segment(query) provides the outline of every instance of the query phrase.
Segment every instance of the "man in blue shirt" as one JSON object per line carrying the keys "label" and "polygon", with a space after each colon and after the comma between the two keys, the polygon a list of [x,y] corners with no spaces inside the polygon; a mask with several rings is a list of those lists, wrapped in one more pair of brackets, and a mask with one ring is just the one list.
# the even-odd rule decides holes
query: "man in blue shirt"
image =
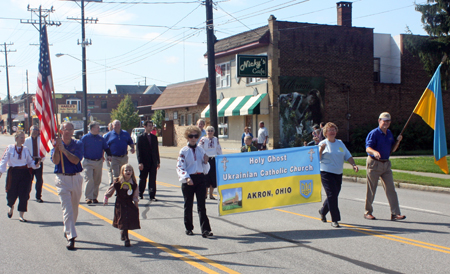
{"label": "man in blue shirt", "polygon": [[77,236],[75,225],[78,214],[78,207],[82,192],[82,184],[83,180],[80,174],[82,170],[81,161],[83,157],[83,144],[79,141],[72,139],[74,128],[73,124],[69,122],[66,122],[61,124],[60,128],[61,138],[56,138],[55,141],[54,148],[51,152],[51,159],[55,166],[54,173],[56,173],[56,187],[61,203],[63,214],[64,234],[68,242],[66,246],[69,250],[75,249],[75,239]]}
{"label": "man in blue shirt", "polygon": [[379,177],[381,177],[390,207],[392,221],[405,219],[407,216],[401,215],[399,205],[397,194],[395,190],[394,182],[389,157],[391,153],[396,151],[403,136],[399,135],[396,142],[389,128],[391,121],[390,113],[384,112],[380,114],[378,121],[379,126],[368,134],[366,141],[366,151],[368,155],[366,167],[367,171],[367,188],[364,218],[371,220],[377,220],[372,214],[373,210],[372,206],[378,184]]}
{"label": "man in blue shirt", "polygon": [[99,134],[100,130],[99,122],[90,122],[89,127],[90,131],[80,139],[84,147],[84,154],[83,167],[85,171],[85,198],[87,204],[98,203],[98,200],[97,200],[102,177],[102,171],[104,156],[103,157],[105,151],[107,155],[108,161],[111,161],[111,153],[105,139]]}
{"label": "man in blue shirt", "polygon": [[103,136],[106,142],[110,149],[112,156],[109,173],[111,183],[114,177],[119,177],[120,170],[121,166],[128,163],[127,148],[129,146],[131,147],[130,151],[133,155],[135,151],[133,140],[130,135],[127,131],[121,129],[121,122],[118,120],[114,120],[112,123],[114,129]]}

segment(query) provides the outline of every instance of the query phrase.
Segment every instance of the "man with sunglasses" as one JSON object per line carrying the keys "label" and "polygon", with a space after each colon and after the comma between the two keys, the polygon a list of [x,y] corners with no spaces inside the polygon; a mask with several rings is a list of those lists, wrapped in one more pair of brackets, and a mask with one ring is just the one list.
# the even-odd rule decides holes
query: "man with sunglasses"
{"label": "man with sunglasses", "polygon": [[40,135],[40,131],[37,125],[33,125],[30,129],[31,136],[25,139],[25,143],[24,144],[29,150],[32,154],[32,156],[36,164],[40,159],[41,163],[40,168],[31,170],[32,174],[32,178],[36,178],[35,188],[36,192],[35,198],[38,203],[43,203],[42,197],[43,175],[43,163],[45,156],[41,158],[40,153],[40,142],[41,144]]}
{"label": "man with sunglasses", "polygon": [[390,207],[391,213],[391,220],[393,221],[405,219],[407,217],[401,214],[398,199],[394,184],[393,175],[391,168],[391,163],[389,159],[390,154],[396,151],[402,138],[402,134],[398,136],[396,141],[391,131],[388,129],[391,123],[391,116],[387,111],[380,114],[378,121],[379,127],[371,131],[366,138],[366,151],[368,155],[366,164],[367,174],[367,188],[364,218],[370,220],[377,220],[372,214],[374,210],[372,206],[378,184],[379,178],[381,178]]}

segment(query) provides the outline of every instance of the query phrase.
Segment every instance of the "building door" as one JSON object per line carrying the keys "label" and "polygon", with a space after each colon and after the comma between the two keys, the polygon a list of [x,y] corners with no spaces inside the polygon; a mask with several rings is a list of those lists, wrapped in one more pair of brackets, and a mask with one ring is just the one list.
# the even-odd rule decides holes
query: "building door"
{"label": "building door", "polygon": [[168,120],[170,121],[163,121],[162,132],[162,133],[163,141],[162,139],[163,146],[174,146],[174,129],[173,120]]}
{"label": "building door", "polygon": [[253,128],[253,115],[246,115],[245,118],[245,126],[249,128],[249,131],[253,134],[254,138],[255,136],[256,138],[255,133],[257,133],[257,131],[255,132]]}

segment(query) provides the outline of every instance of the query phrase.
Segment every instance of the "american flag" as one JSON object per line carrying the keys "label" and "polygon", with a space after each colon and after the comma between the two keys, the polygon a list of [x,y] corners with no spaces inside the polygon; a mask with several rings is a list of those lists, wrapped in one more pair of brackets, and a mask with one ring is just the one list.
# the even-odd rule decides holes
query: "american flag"
{"label": "american flag", "polygon": [[40,52],[38,80],[38,85],[36,93],[36,102],[35,100],[36,113],[40,121],[41,129],[41,139],[40,154],[42,158],[46,153],[50,151],[51,146],[51,140],[55,139],[56,131],[56,120],[54,114],[53,101],[52,99],[53,85],[50,60],[49,55],[49,49],[46,25],[44,25],[41,30],[40,35]]}

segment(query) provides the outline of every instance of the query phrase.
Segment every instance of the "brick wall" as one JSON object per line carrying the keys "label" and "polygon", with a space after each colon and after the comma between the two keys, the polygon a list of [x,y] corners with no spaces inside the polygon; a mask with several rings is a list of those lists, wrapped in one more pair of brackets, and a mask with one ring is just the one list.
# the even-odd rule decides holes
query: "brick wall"
{"label": "brick wall", "polygon": [[[430,79],[426,74],[419,59],[411,55],[406,49],[402,48],[401,65],[401,84],[388,84],[374,83],[373,78],[373,30],[368,28],[319,25],[278,21],[279,76],[315,77],[325,77],[324,110],[322,118],[323,122],[332,121],[341,129],[337,136],[345,141],[350,137],[352,130],[363,124],[376,122],[379,114],[384,111],[392,113],[394,121],[407,120],[419,99]],[[279,120],[278,111],[273,110],[274,122]],[[447,111],[446,119],[448,128],[450,128],[450,115]],[[444,93],[444,108],[449,99],[449,95]],[[352,114],[351,119],[347,120],[346,116],[347,112]],[[279,95],[274,87],[274,100]]]}

